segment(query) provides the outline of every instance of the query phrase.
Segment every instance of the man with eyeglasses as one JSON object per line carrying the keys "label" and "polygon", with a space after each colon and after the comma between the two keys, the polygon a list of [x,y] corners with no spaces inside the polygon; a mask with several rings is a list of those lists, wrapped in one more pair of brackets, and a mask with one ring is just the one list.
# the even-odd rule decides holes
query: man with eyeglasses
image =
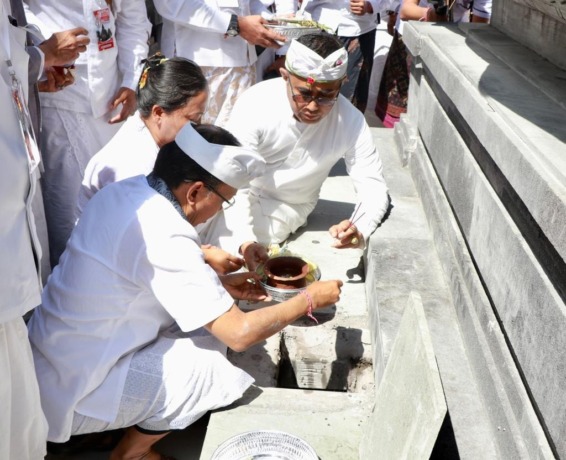
{"label": "man with eyeglasses", "polygon": [[110,459],[163,459],[151,446],[172,430],[184,429],[210,410],[226,406],[241,396],[254,380],[248,374],[232,365],[226,358],[227,346],[239,352],[271,336],[311,310],[334,304],[339,300],[341,280],[315,281],[294,298],[250,312],[242,312],[235,303],[235,299],[270,300],[259,284],[257,274],[248,271],[219,277],[205,261],[195,226],[212,217],[224,206],[232,205],[235,192],[263,172],[264,162],[255,152],[236,146],[233,137],[227,132],[202,135],[188,122],[172,142],[161,147],[152,173],[122,180],[106,186],[92,198],[74,229],[66,249],[46,286],[41,303],[29,322],[29,332],[40,389],[42,406],[49,425],[49,442],[64,443],[70,436],[128,428],[124,436],[111,454]]}
{"label": "man with eyeglasses", "polygon": [[238,192],[235,205],[208,223],[206,231],[201,230],[207,241],[231,251],[242,241],[256,241],[262,244],[281,243],[306,222],[317,202],[322,185],[334,165],[343,157],[357,194],[356,216],[349,216],[329,229],[337,248],[363,248],[369,236],[377,227],[389,205],[388,191],[382,175],[381,161],[364,116],[339,92],[346,75],[348,55],[339,40],[329,33],[305,35],[292,42],[287,53],[286,68],[280,70],[282,78],[264,81],[247,90],[238,100],[227,127],[242,144],[258,152],[266,161],[266,172],[251,182],[249,188]]}

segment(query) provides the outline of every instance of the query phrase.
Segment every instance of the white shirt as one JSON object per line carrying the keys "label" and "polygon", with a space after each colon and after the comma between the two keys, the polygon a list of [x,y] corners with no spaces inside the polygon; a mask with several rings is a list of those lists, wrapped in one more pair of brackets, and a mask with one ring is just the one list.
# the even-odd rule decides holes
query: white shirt
{"label": "white shirt", "polygon": [[87,165],[79,194],[77,208],[77,218],[81,215],[86,205],[95,193],[107,185],[114,182],[142,174],[147,176],[153,169],[159,149],[150,132],[141,118],[138,111],[133,116],[129,117],[113,138],[97,153],[91,159]]}
{"label": "white shirt", "polygon": [[163,27],[174,26],[175,46],[177,55],[192,60],[201,66],[220,67],[238,67],[251,65],[256,61],[257,57],[254,46],[250,45],[241,37],[225,37],[232,13],[241,16],[247,16],[251,14],[250,0],[154,0],[155,7],[161,16],[171,23],[164,22]]}
{"label": "white shirt", "polygon": [[6,322],[20,317],[40,303],[41,284],[39,272],[34,261],[34,254],[41,259],[41,253],[32,206],[38,184],[38,168],[30,172],[26,150],[18,123],[17,115],[11,99],[11,80],[5,60],[10,59],[25,94],[28,90],[28,55],[25,50],[26,34],[24,30],[11,26],[8,21],[9,4],[2,1],[0,15],[0,106],[4,112],[0,126],[0,156],[2,163],[0,170],[0,271],[0,291],[2,295],[0,302],[0,322]]}
{"label": "white shirt", "polygon": [[286,82],[281,78],[261,82],[247,90],[236,102],[227,128],[243,145],[258,151],[266,161],[266,170],[264,174],[250,183],[250,192],[258,196],[264,213],[286,221],[292,220],[295,228],[303,224],[316,205],[322,185],[335,163],[344,158],[348,174],[352,179],[360,205],[357,215],[362,217],[355,224],[366,240],[375,229],[388,208],[389,201],[386,185],[382,175],[382,165],[368,126],[363,116],[347,99],[340,95],[334,106],[327,116],[317,123],[309,125],[295,120],[287,95]]}
{"label": "white shirt", "polygon": [[[156,339],[159,333],[176,322],[184,332],[202,327],[231,308],[234,300],[224,289],[214,271],[205,263],[196,231],[177,211],[168,200],[149,187],[143,175],[105,186],[90,202],[73,232],[63,256],[48,281],[40,306],[30,320],[29,329],[44,411],[49,423],[49,441],[62,442],[69,438],[74,411],[87,416],[110,422],[116,418],[123,386],[132,354]],[[95,397],[88,395],[96,388]]]}
{"label": "white shirt", "polygon": [[63,108],[69,110],[93,114],[96,119],[109,112],[109,105],[118,88],[123,87],[135,89],[142,69],[141,61],[148,55],[148,40],[151,29],[144,0],[113,0],[107,27],[113,33],[114,45],[111,49],[99,50],[94,12],[107,7],[106,0],[25,0],[27,7],[26,15],[29,23],[38,26],[44,37],[49,37],[55,32],[80,27],[86,28],[89,32],[90,43],[86,52],[81,54],[75,63],[76,67],[75,83],[63,91],[52,93],[41,93],[41,102],[43,106]]}
{"label": "white shirt", "polygon": [[381,0],[369,0],[373,8],[373,13],[369,14],[359,15],[352,14],[350,10],[349,0],[311,0],[305,10],[311,14],[312,19],[328,27],[342,37],[356,37],[375,29],[377,25],[377,13],[382,9]]}

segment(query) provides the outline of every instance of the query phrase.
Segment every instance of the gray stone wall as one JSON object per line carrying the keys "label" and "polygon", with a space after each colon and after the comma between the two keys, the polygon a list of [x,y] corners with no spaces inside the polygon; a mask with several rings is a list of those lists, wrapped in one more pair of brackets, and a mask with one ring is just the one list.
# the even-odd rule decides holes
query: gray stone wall
{"label": "gray stone wall", "polygon": [[566,2],[559,0],[495,0],[493,4],[492,25],[501,31],[562,68],[566,70]]}
{"label": "gray stone wall", "polygon": [[[566,264],[566,191],[565,168],[566,136],[564,99],[566,92],[561,84],[541,89],[535,78],[539,58],[532,52],[490,26],[462,28],[412,22],[404,28],[404,40],[414,58],[408,114],[395,129],[421,196],[447,278],[472,369],[481,395],[481,402],[491,423],[492,435],[501,458],[566,458],[566,422],[562,409],[566,403]],[[558,81],[566,78],[566,73],[553,66],[548,68]]]}

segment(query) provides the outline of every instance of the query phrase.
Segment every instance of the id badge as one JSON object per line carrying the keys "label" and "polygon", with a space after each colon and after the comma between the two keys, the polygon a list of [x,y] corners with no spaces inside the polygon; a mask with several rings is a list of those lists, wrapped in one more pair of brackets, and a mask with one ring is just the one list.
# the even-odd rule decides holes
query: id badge
{"label": "id badge", "polygon": [[102,51],[114,48],[115,46],[115,42],[112,29],[111,16],[111,11],[109,7],[105,7],[94,11],[93,12],[95,18],[96,32],[98,43],[98,50]]}
{"label": "id badge", "polygon": [[34,132],[31,118],[28,107],[26,103],[21,84],[12,69],[10,72],[12,80],[11,89],[11,95],[12,103],[16,112],[21,135],[26,148],[29,170],[32,174],[37,168],[41,160],[40,154]]}

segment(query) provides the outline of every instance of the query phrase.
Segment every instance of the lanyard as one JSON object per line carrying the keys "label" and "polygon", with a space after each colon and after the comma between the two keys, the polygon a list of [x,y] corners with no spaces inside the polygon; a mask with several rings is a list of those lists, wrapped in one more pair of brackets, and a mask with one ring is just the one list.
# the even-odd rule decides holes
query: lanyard
{"label": "lanyard", "polygon": [[29,110],[25,98],[25,94],[22,87],[21,82],[17,75],[11,59],[10,35],[9,28],[12,27],[8,20],[5,8],[0,9],[0,26],[2,30],[2,49],[10,78],[10,94],[13,107],[15,111],[22,140],[26,149],[29,169],[31,174],[37,168],[41,160]]}

